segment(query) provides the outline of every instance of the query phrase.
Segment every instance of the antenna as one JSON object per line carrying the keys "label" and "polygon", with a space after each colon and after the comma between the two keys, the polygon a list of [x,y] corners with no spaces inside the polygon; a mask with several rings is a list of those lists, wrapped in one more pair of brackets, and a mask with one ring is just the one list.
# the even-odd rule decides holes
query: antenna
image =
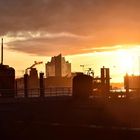
{"label": "antenna", "polygon": [[3,39],[2,37],[1,44],[1,63],[3,66]]}

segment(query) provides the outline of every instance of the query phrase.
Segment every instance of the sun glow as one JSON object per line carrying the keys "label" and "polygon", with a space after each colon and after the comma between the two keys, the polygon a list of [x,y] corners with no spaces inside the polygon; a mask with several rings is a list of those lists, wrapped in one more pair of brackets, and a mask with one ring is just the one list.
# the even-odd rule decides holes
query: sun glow
{"label": "sun glow", "polygon": [[118,64],[120,68],[120,72],[125,73],[133,74],[134,62],[135,64],[133,53],[130,52],[126,50],[119,50],[118,52],[117,50],[118,62],[120,64]]}

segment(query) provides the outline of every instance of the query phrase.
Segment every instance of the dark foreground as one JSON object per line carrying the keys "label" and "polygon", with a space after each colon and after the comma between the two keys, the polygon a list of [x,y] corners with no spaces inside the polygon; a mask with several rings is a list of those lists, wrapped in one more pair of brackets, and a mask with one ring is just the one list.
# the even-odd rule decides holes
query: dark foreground
{"label": "dark foreground", "polygon": [[0,101],[0,139],[4,139],[14,140],[12,139],[21,140],[37,140],[35,139],[44,140],[42,139],[49,140],[69,140],[84,139],[88,140],[93,139],[101,140],[105,139],[110,140],[118,140],[140,139],[140,101],[107,101],[109,102],[93,101],[84,102],[78,101],[74,101],[70,98],[71,97],[67,98],[62,98],[38,99],[21,99]]}

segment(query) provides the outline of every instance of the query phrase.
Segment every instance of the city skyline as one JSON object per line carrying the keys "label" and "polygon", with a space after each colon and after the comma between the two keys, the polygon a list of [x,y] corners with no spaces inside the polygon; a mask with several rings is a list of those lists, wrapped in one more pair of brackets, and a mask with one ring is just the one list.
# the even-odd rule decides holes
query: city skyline
{"label": "city skyline", "polygon": [[[85,72],[89,69],[87,68],[92,68],[96,76],[99,76],[99,69],[104,66],[110,68],[111,78],[111,82],[116,83],[123,83],[124,81],[124,76],[126,73],[137,75],[139,74],[139,56],[136,56],[132,55],[132,51],[130,50],[117,50],[119,51],[109,52],[100,52],[84,54],[74,55],[70,56],[72,55],[65,56],[66,60],[70,62],[72,67],[72,72],[82,72],[87,73]],[[43,56],[39,57],[35,55],[31,55],[19,53],[15,55],[13,54],[16,52],[10,52],[12,58],[11,59],[4,59],[4,64],[7,64],[15,68],[16,72],[16,77],[22,77],[25,72],[25,69],[32,65],[34,62],[35,61],[43,61],[43,64],[40,65],[36,67],[39,72],[45,72],[45,63],[46,63],[51,60],[51,57],[47,57]],[[83,65],[84,65],[84,69],[80,66]],[[8,57],[10,56],[4,51]],[[128,63],[124,60],[128,60],[129,63]],[[25,58],[23,60],[22,54]],[[23,63],[22,64],[22,65],[19,64]],[[18,55],[18,60],[17,58]],[[5,58],[5,54],[4,57]],[[119,56],[119,60],[118,58]],[[134,63],[133,61],[134,59]],[[109,64],[108,62],[109,60]]]}
{"label": "city skyline", "polygon": [[42,139],[55,140],[74,140],[83,139],[87,140],[96,139],[101,140],[105,139],[109,140],[140,139],[140,113],[139,109],[140,103],[140,14],[140,0],[0,0],[0,93],[0,139],[35,140]]}

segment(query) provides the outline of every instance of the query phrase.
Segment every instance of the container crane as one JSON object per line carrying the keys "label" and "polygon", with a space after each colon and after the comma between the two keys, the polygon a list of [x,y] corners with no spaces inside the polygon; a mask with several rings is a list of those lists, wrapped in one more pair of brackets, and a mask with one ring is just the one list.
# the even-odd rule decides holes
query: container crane
{"label": "container crane", "polygon": [[41,61],[40,62],[34,61],[34,64],[29,67],[25,69],[25,74],[27,74],[29,69],[31,69],[37,65],[44,63]]}

